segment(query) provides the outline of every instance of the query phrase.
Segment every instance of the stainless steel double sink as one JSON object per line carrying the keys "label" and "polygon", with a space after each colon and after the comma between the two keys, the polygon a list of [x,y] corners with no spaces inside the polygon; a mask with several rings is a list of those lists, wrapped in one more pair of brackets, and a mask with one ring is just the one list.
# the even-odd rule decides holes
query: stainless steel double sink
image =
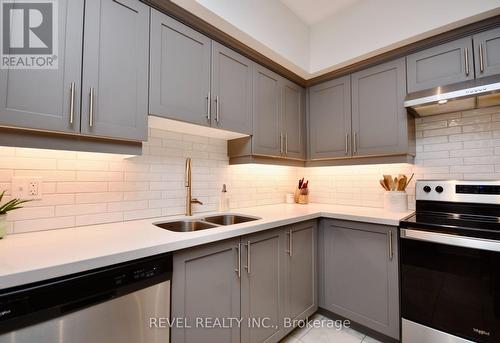
{"label": "stainless steel double sink", "polygon": [[261,218],[255,217],[232,214],[223,214],[221,215],[209,216],[204,218],[190,219],[181,220],[164,222],[154,223],[155,226],[171,231],[178,232],[190,232],[225,226],[242,223],[253,221],[260,219]]}

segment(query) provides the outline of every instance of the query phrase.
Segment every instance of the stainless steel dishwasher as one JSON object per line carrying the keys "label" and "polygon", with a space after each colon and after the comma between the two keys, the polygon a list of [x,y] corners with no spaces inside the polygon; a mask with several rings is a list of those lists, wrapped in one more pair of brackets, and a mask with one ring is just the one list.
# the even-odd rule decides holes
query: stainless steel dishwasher
{"label": "stainless steel dishwasher", "polygon": [[0,290],[0,343],[169,343],[169,329],[157,327],[159,322],[165,323],[170,314],[170,281],[172,273],[172,255],[164,254],[50,280],[4,290]]}

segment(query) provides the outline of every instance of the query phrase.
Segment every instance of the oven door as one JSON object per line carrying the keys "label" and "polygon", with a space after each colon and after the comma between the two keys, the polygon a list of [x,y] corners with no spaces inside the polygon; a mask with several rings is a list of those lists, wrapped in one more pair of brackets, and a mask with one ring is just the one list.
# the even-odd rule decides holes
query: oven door
{"label": "oven door", "polygon": [[401,229],[401,308],[403,320],[402,329],[402,343],[451,342],[465,342],[469,340],[480,342],[500,342],[500,242],[491,240],[409,229]]}

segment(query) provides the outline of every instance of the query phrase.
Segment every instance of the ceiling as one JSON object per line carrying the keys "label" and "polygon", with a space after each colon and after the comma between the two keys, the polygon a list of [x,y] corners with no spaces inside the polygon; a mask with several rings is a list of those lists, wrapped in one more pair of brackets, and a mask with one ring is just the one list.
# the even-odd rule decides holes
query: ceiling
{"label": "ceiling", "polygon": [[303,22],[310,26],[315,24],[347,7],[351,6],[361,0],[280,0],[283,4],[293,11],[295,15],[299,17]]}

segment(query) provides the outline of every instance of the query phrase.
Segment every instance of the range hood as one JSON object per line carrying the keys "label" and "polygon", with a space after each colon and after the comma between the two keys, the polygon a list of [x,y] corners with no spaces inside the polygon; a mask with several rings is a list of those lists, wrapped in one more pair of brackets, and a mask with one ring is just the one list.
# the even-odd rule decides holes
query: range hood
{"label": "range hood", "polygon": [[403,105],[410,111],[418,116],[427,116],[461,111],[500,105],[500,74],[492,76],[471,80],[408,94]]}

